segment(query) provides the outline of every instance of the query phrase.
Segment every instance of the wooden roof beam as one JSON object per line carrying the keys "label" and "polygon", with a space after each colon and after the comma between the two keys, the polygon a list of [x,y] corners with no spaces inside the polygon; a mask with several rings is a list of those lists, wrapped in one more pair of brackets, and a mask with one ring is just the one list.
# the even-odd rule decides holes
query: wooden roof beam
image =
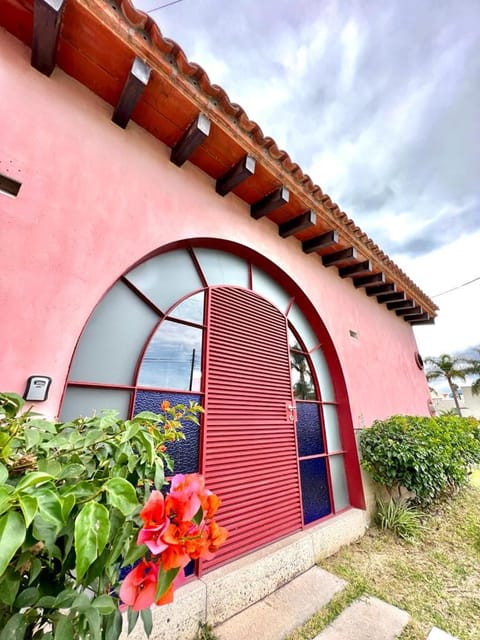
{"label": "wooden roof beam", "polygon": [[390,302],[387,303],[387,308],[390,310],[403,309],[407,309],[415,306],[415,304],[413,300],[409,299],[408,299],[403,300]]}
{"label": "wooden roof beam", "polygon": [[219,195],[224,196],[244,181],[255,173],[256,161],[251,155],[245,155],[242,159],[229,170],[220,178],[216,181],[216,191]]}
{"label": "wooden roof beam", "polygon": [[403,292],[394,291],[394,292],[387,293],[378,295],[377,298],[378,303],[382,304],[387,302],[394,301],[401,301],[405,300],[406,296],[407,295]]}
{"label": "wooden roof beam", "polygon": [[414,306],[414,307],[406,309],[399,309],[395,312],[398,316],[402,316],[415,315],[423,313],[423,310],[421,306]]}
{"label": "wooden roof beam", "polygon": [[387,293],[395,291],[395,284],[391,283],[387,283],[385,284],[381,284],[377,286],[372,286],[366,289],[366,296],[376,296],[380,294]]}
{"label": "wooden roof beam", "polygon": [[433,325],[435,321],[435,319],[433,318],[429,318],[425,320],[410,320],[410,325],[412,326],[429,325]]}
{"label": "wooden roof beam", "polygon": [[31,52],[31,65],[46,76],[50,76],[55,66],[59,34],[62,20],[63,11],[65,4],[65,0],[34,0],[33,21],[32,47]]}
{"label": "wooden roof beam", "polygon": [[429,318],[429,314],[425,312],[420,314],[404,316],[404,320],[409,323],[411,322],[428,320]]}
{"label": "wooden roof beam", "polygon": [[336,266],[350,260],[357,260],[357,251],[355,247],[349,247],[349,248],[333,253],[326,255],[322,257],[322,261],[323,265],[327,267],[332,266]]}
{"label": "wooden roof beam", "polygon": [[191,156],[194,152],[208,136],[210,132],[211,122],[205,114],[200,113],[190,125],[185,133],[172,149],[170,160],[178,166],[182,166]]}
{"label": "wooden roof beam", "polygon": [[151,68],[139,58],[135,57],[116,106],[111,120],[120,127],[125,129],[130,119],[134,109],[138,101],[149,82],[151,72]]}
{"label": "wooden roof beam", "polygon": [[384,273],[375,273],[377,274],[372,274],[361,277],[355,278],[353,279],[353,283],[356,288],[364,287],[368,287],[373,285],[377,285],[385,282],[385,277]]}
{"label": "wooden roof beam", "polygon": [[290,195],[288,189],[283,185],[251,205],[251,216],[257,220],[273,212],[289,202]]}
{"label": "wooden roof beam", "polygon": [[308,254],[323,250],[328,248],[338,243],[339,239],[338,232],[334,230],[332,230],[317,236],[316,236],[307,240],[303,241],[302,246],[303,252]]}
{"label": "wooden roof beam", "polygon": [[372,265],[370,260],[366,260],[349,266],[343,267],[339,269],[339,273],[340,277],[344,278],[349,277],[356,277],[368,275],[370,274],[372,269]]}
{"label": "wooden roof beam", "polygon": [[302,231],[315,225],[317,218],[316,214],[312,210],[308,210],[298,216],[279,225],[279,235],[284,238],[288,237]]}

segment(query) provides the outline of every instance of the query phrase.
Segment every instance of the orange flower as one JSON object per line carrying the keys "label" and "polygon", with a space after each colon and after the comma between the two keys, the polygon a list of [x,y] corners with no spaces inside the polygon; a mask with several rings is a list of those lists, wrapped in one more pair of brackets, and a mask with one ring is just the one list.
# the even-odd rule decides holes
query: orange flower
{"label": "orange flower", "polygon": [[164,400],[161,404],[161,410],[164,411],[168,410],[170,407],[170,402],[168,400]]}

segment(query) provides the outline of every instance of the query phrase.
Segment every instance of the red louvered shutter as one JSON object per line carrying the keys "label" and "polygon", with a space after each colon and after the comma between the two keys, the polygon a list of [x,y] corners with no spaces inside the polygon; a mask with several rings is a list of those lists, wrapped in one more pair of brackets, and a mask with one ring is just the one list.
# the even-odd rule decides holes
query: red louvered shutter
{"label": "red louvered shutter", "polygon": [[229,530],[229,538],[212,561],[202,561],[201,570],[209,569],[300,529],[302,520],[296,449],[295,426],[291,419],[292,392],[286,319],[276,307],[251,291],[229,287],[210,288],[207,348],[206,410],[203,467],[208,487],[220,496],[222,504],[218,513],[218,522]]}

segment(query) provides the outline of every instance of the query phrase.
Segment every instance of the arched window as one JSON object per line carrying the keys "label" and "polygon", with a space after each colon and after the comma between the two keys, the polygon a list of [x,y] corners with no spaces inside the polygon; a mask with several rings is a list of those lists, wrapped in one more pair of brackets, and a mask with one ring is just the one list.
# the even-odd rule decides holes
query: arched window
{"label": "arched window", "polygon": [[[81,336],[73,359],[62,409],[63,420],[104,408],[115,408],[124,418],[144,410],[157,411],[165,398],[173,404],[194,400],[207,408],[200,427],[185,425],[186,440],[170,445],[169,451],[175,462],[175,472],[187,473],[198,471],[205,474],[210,487],[222,496],[222,521],[232,533],[229,542],[215,560],[216,565],[293,532],[349,506],[345,459],[346,447],[333,384],[322,343],[322,327],[312,327],[300,307],[301,291],[286,278],[276,278],[259,266],[252,251],[247,258],[215,248],[192,246],[172,250],[148,259],[125,274],[97,305]],[[250,521],[255,510],[255,531]],[[215,565],[206,562],[204,570]]]}

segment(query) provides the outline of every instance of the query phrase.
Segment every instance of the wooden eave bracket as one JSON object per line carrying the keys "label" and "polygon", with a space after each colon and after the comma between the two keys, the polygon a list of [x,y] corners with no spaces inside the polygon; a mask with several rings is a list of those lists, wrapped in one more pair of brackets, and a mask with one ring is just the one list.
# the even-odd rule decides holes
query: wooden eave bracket
{"label": "wooden eave bracket", "polygon": [[286,187],[281,186],[258,201],[252,204],[250,212],[252,217],[257,220],[273,212],[289,202],[290,195],[289,191]]}
{"label": "wooden eave bracket", "polygon": [[149,82],[151,72],[151,68],[139,58],[135,57],[116,106],[112,118],[113,122],[122,128],[126,128],[135,107],[138,101]]}
{"label": "wooden eave bracket", "polygon": [[406,298],[406,294],[403,292],[394,291],[389,293],[381,294],[377,296],[377,302],[381,304],[388,302],[395,301],[404,301]]}
{"label": "wooden eave bracket", "polygon": [[405,316],[422,314],[423,310],[421,306],[414,306],[414,307],[406,309],[399,309],[394,312],[399,316]]}
{"label": "wooden eave bracket", "polygon": [[210,133],[211,123],[208,117],[201,112],[191,124],[183,136],[172,148],[170,160],[177,166],[182,166],[202,143]]}
{"label": "wooden eave bracket", "polygon": [[387,293],[395,291],[395,284],[391,283],[382,284],[377,286],[373,286],[366,288],[366,296],[376,296],[380,294]]}
{"label": "wooden eave bracket", "polygon": [[353,277],[353,283],[356,288],[369,287],[385,283],[385,276],[383,272],[380,273],[372,274],[360,277]]}
{"label": "wooden eave bracket", "polygon": [[409,299],[408,299],[403,300],[390,302],[387,303],[387,308],[390,310],[404,309],[408,309],[415,306],[415,304],[413,300]]}
{"label": "wooden eave bracket", "polygon": [[339,240],[339,236],[337,230],[331,230],[325,233],[307,240],[303,241],[302,246],[303,252],[308,254],[321,251],[329,248],[334,245],[338,244]]}
{"label": "wooden eave bracket", "polygon": [[31,65],[46,76],[50,76],[55,68],[59,34],[62,21],[63,12],[65,4],[65,0],[34,0],[33,15],[33,27],[31,57]]}
{"label": "wooden eave bracket", "polygon": [[355,247],[349,247],[349,248],[323,256],[322,261],[323,265],[327,267],[339,265],[351,260],[357,260],[357,251]]}
{"label": "wooden eave bracket", "polygon": [[432,317],[427,318],[429,319],[421,320],[410,320],[410,325],[412,326],[429,325],[433,325],[435,321],[436,320]]}
{"label": "wooden eave bracket", "polygon": [[426,312],[420,314],[404,316],[404,320],[409,323],[414,322],[424,321],[429,319],[429,314]]}
{"label": "wooden eave bracket", "polygon": [[216,191],[219,195],[224,196],[244,181],[255,173],[256,163],[255,159],[251,156],[247,154],[236,164],[220,178],[216,181]]}
{"label": "wooden eave bracket", "polygon": [[294,235],[315,225],[317,218],[316,214],[312,210],[308,210],[303,213],[279,225],[279,235],[284,238]]}
{"label": "wooden eave bracket", "polygon": [[369,275],[372,270],[372,264],[370,260],[368,260],[349,266],[339,268],[339,274],[341,278],[348,278],[346,277],[354,278]]}

